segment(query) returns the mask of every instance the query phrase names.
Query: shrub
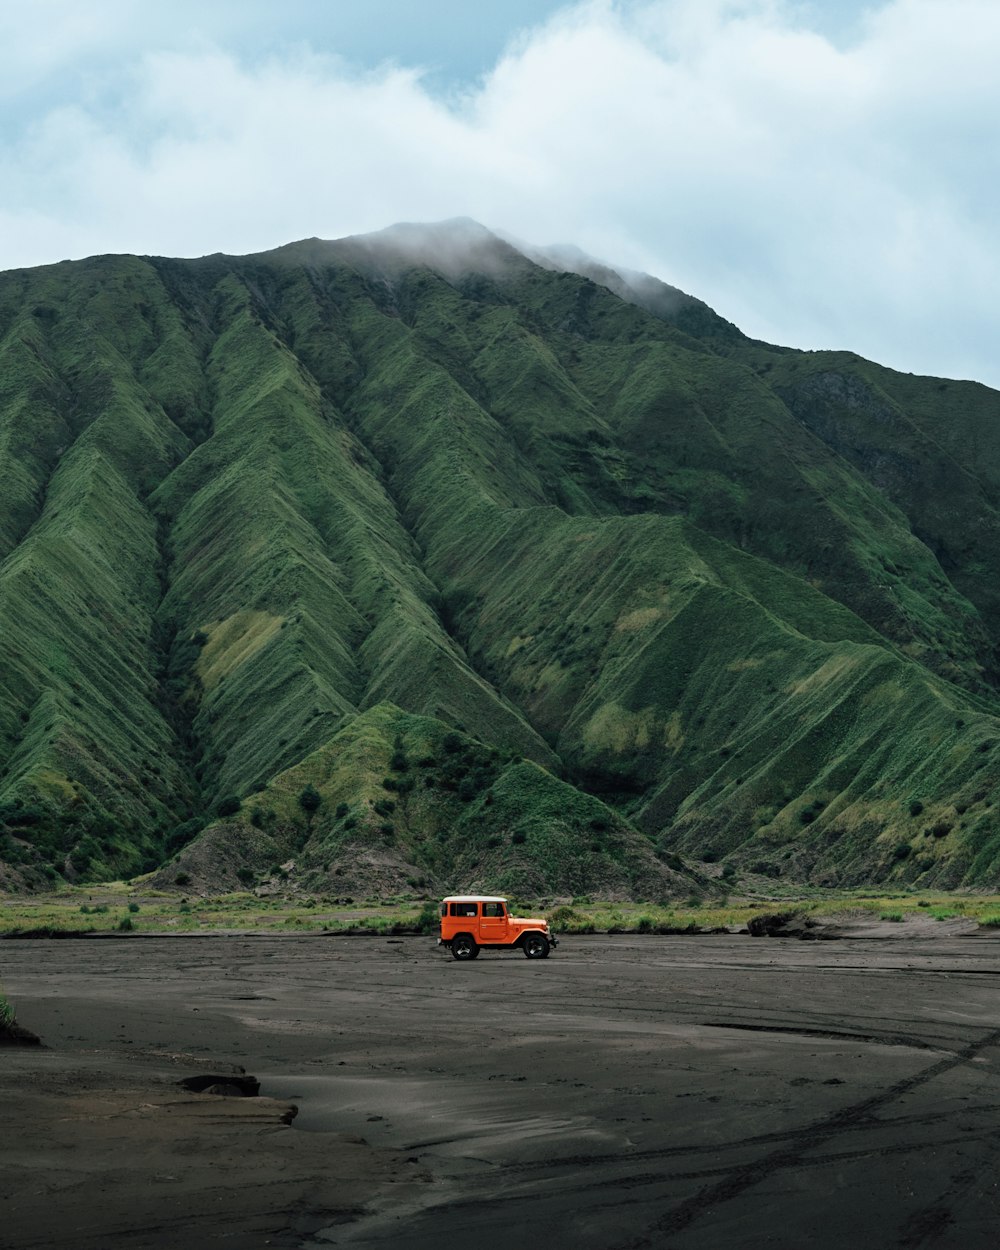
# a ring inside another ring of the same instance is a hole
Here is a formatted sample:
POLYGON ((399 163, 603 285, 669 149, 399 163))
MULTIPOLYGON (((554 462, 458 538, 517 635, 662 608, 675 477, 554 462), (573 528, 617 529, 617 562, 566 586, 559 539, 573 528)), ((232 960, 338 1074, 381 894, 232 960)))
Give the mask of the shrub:
POLYGON ((320 808, 322 801, 321 795, 310 782, 302 791, 298 797, 299 806, 309 815, 313 814, 320 808))
POLYGON ((129 915, 124 915, 119 921, 117 927, 118 931, 125 932, 129 932, 134 930, 135 924, 129 915))
POLYGON ((455 754, 459 752, 463 749, 463 740, 461 736, 454 732, 448 732, 442 741, 442 745, 445 751, 451 754, 455 754))
POLYGON ((893 855, 896 860, 903 860, 909 857, 911 853, 911 848, 908 842, 901 842, 894 847, 893 855))
POLYGON ((526 843, 526 833, 522 830, 517 830, 512 834, 511 841, 515 845, 520 845, 526 843))
POLYGON ((140 911, 140 907, 138 903, 132 901, 128 903, 128 910, 131 914, 135 914, 140 911))
POLYGON ((390 767, 393 771, 402 772, 406 772, 409 766, 405 753, 401 750, 396 750, 393 754, 390 760, 390 767))
POLYGON ((246 866, 242 866, 237 871, 236 875, 238 880, 243 884, 249 885, 253 883, 255 876, 253 870, 246 866))
POLYGON ((174 879, 175 885, 182 886, 189 884, 191 881, 191 875, 185 871, 182 871, 177 873, 174 879))
POLYGON ((428 903, 423 906, 416 920, 416 927, 419 933, 431 935, 439 931, 440 918, 438 905, 434 903, 428 903))
POLYGON ((879 915, 879 920, 894 922, 903 922, 903 916, 901 912, 884 912, 879 915))
POLYGON ((909 812, 911 816, 915 817, 921 814, 924 809, 923 803, 919 800, 915 799, 910 802, 909 807, 909 812))
POLYGON ((340 802, 335 809, 335 816, 337 820, 341 819, 347 815, 349 810, 349 805, 345 802, 340 802))
POLYGON ((228 817, 239 812, 241 805, 240 799, 235 795, 230 795, 223 798, 216 807, 216 814, 222 818, 228 817))

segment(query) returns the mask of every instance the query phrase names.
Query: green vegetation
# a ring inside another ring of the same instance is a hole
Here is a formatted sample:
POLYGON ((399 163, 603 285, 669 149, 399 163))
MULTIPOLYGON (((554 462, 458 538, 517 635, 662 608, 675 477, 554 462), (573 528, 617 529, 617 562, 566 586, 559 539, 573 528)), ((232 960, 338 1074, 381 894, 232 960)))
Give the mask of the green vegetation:
MULTIPOLYGON (((903 927, 919 917, 936 921, 963 919, 984 928, 1000 928, 1000 896, 828 891, 813 889, 806 893, 709 901, 692 898, 664 903, 578 896, 567 902, 544 896, 511 895, 511 906, 517 915, 545 915, 558 934, 675 934, 739 932, 756 916, 780 913, 837 923, 861 919, 890 921, 903 927)), ((149 887, 141 891, 142 933, 207 932, 299 932, 383 935, 413 934, 435 937, 439 930, 438 900, 410 890, 378 898, 331 894, 295 895, 280 893, 255 894, 243 891, 179 900, 175 893, 149 887)), ((128 932, 138 927, 120 908, 135 884, 122 882, 83 887, 64 886, 55 894, 26 895, 8 901, 0 915, 0 937, 128 932), (82 916, 78 901, 83 890, 101 890, 102 904, 82 916)))
MULTIPOLYGON (((1000 632, 1000 396, 978 385, 901 376, 844 353, 798 353, 749 341, 699 303, 661 285, 544 271, 483 231, 480 268, 458 276, 416 263, 389 240, 300 243, 263 256, 179 261, 111 256, 0 276, 0 890, 15 891, 153 873, 156 887, 197 897, 240 889, 398 894, 407 884, 677 904, 684 924, 736 887, 847 889, 874 882, 939 891, 1000 886, 1000 729, 996 653, 1000 632)), ((674 923, 646 909, 645 928, 674 923)))

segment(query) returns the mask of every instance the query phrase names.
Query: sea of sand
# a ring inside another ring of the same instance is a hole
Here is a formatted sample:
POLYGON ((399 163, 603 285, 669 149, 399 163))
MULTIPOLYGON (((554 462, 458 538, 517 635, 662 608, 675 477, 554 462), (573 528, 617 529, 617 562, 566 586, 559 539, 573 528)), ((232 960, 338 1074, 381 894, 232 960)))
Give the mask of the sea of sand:
POLYGON ((22 1250, 342 1246, 402 1250, 498 1244, 520 1250, 667 1248, 679 1250, 994 1248, 1000 1241, 1000 939, 963 922, 855 926, 833 942, 723 935, 567 937, 547 961, 487 952, 472 963, 455 963, 431 939, 237 935, 7 941, 0 943, 0 979, 23 1024, 39 1035, 42 1046, 0 1046, 0 1246, 22 1250), (226 1077, 256 1076, 261 1096, 244 1098, 226 1077), (216 1092, 194 1092, 179 1082, 210 1076, 216 1092))

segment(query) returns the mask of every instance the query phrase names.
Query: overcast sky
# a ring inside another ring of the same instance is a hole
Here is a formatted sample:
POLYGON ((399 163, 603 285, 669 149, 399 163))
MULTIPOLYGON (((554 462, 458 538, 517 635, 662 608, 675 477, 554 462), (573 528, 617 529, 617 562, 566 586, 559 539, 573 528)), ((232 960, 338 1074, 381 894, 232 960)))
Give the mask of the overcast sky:
POLYGON ((536 244, 572 243, 608 262, 646 270, 701 298, 755 337, 805 348, 847 348, 900 369, 1000 383, 1000 213, 1000 2, 993 0, 613 0, 563 4, 540 0, 115 0, 0 0, 0 269, 112 251, 180 255, 261 250, 310 235, 332 238, 392 224, 466 215, 536 244))

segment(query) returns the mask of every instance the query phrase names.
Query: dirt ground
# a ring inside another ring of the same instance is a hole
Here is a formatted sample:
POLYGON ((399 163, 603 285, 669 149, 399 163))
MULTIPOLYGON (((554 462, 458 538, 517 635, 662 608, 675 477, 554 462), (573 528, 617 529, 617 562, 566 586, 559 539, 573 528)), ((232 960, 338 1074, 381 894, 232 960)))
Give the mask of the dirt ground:
POLYGON ((475 963, 455 963, 426 938, 200 937, 9 941, 0 944, 0 977, 22 1023, 41 1035, 45 1049, 0 1049, 0 1245, 32 1250, 170 1247, 426 1248, 491 1242, 528 1250, 660 1248, 679 1250, 992 1248, 998 1244, 1000 1115, 1000 938, 926 930, 926 936, 901 937, 897 935, 822 942, 727 936, 571 937, 545 962, 485 952, 475 963), (260 1079, 264 1098, 242 1099, 187 1092, 175 1084, 185 1076, 229 1073, 239 1066, 260 1079))

